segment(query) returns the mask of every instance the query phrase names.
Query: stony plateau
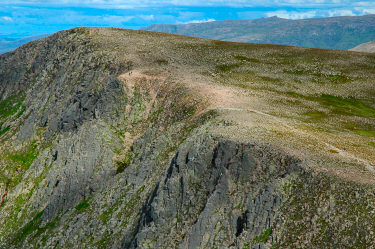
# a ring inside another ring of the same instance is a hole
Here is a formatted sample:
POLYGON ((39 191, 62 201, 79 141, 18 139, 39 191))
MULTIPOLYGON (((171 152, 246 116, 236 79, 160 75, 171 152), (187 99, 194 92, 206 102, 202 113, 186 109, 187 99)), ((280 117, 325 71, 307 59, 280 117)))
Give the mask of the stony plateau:
POLYGON ((143 31, 99 28, 75 28, 27 44, 12 52, 0 55, 0 219, 0 248, 265 248, 373 248, 375 244, 375 139, 375 91, 374 84, 375 54, 269 45, 224 42, 143 31))

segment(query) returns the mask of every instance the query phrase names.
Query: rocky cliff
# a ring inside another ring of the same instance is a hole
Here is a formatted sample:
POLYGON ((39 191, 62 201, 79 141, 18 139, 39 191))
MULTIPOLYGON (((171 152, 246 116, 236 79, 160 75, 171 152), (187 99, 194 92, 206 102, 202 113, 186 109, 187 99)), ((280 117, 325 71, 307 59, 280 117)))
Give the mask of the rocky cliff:
POLYGON ((341 51, 313 50, 280 46, 227 43, 148 32, 114 29, 78 28, 57 33, 50 37, 30 43, 13 52, 0 56, 0 193, 2 197, 0 207, 0 248, 370 248, 374 246, 375 193, 373 177, 375 112, 372 83, 375 56, 341 51))

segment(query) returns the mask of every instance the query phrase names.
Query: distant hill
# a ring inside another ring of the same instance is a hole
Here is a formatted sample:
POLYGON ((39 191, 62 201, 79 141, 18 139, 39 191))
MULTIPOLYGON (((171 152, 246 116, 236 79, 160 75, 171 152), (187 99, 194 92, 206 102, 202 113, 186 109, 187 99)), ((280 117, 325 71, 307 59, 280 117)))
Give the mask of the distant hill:
POLYGON ((351 49, 348 49, 352 51, 363 52, 375 53, 375 41, 370 41, 372 42, 366 42, 368 43, 361 44, 351 49))
POLYGON ((40 35, 22 38, 10 38, 6 37, 4 38, 0 38, 0 54, 5 53, 11 51, 24 44, 38 39, 43 38, 49 35, 50 34, 42 34, 44 35, 40 35))
POLYGON ((161 24, 157 24, 142 28, 143 30, 164 32, 217 40, 243 42, 255 43, 278 44, 331 49, 341 49, 346 50, 363 43, 375 40, 375 15, 367 15, 363 16, 348 16, 324 18, 316 18, 296 20, 292 20, 275 17, 264 18, 252 20, 230 20, 201 23, 180 24, 176 25, 161 24))

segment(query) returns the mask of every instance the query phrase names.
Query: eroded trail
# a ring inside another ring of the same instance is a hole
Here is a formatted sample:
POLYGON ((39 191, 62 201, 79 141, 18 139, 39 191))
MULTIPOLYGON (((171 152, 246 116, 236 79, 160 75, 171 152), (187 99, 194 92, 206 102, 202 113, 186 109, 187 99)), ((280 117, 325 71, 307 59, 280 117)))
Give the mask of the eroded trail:
MULTIPOLYGON (((370 172, 375 173, 374 167, 371 162, 356 155, 331 143, 329 139, 317 135, 313 132, 307 131, 299 124, 294 120, 276 115, 274 109, 265 100, 265 95, 250 90, 246 90, 236 87, 219 84, 213 80, 193 72, 178 73, 174 74, 167 72, 151 75, 144 71, 137 69, 119 76, 131 97, 134 93, 134 88, 137 82, 148 82, 155 85, 149 93, 152 99, 146 105, 146 115, 150 112, 159 90, 162 85, 172 81, 182 84, 207 102, 206 108, 200 111, 200 113, 210 110, 217 110, 221 112, 231 113, 230 117, 237 124, 247 127, 261 127, 265 129, 272 130, 276 129, 281 132, 292 134, 293 139, 297 139, 303 141, 313 141, 319 150, 330 155, 329 151, 335 152, 335 157, 339 157, 343 161, 355 163, 361 165, 370 172), (258 118, 253 118, 255 114, 258 118)), ((128 137, 127 143, 134 140, 128 137)))
POLYGON ((312 140, 319 145, 321 151, 331 151, 336 153, 343 161, 357 163, 364 166, 370 173, 375 173, 374 165, 369 161, 359 157, 345 149, 341 149, 323 138, 300 128, 296 128, 295 121, 294 119, 292 123, 289 119, 272 114, 273 110, 269 108, 262 98, 263 96, 256 95, 255 91, 240 89, 235 87, 219 85, 209 81, 204 81, 200 76, 192 77, 193 73, 184 77, 185 84, 192 88, 199 94, 208 99, 210 104, 208 109, 213 109, 230 112, 240 112, 241 114, 232 116, 235 122, 248 126, 260 125, 265 127, 267 123, 272 123, 274 127, 267 127, 273 129, 276 127, 289 133, 293 133, 299 139, 308 141, 312 140), (252 118, 242 118, 247 115, 253 115, 255 114, 261 116, 268 121, 261 124, 256 124, 252 118))
MULTIPOLYGON (((308 141, 312 139, 322 147, 326 151, 335 151, 345 161, 358 163, 364 166, 370 172, 375 173, 374 166, 367 160, 361 158, 349 152, 345 149, 341 149, 313 134, 297 128, 293 124, 289 124, 289 119, 279 117, 260 110, 266 106, 261 104, 262 100, 251 91, 245 91, 245 90, 232 87, 226 87, 215 84, 208 84, 194 80, 190 77, 186 77, 187 85, 196 89, 196 91, 210 100, 210 104, 209 109, 214 109, 232 112, 231 111, 241 112, 240 116, 235 114, 236 120, 243 124, 245 119, 241 119, 241 114, 242 115, 249 115, 250 112, 261 116, 269 120, 274 123, 274 127, 278 127, 278 129, 294 133, 296 137, 300 137, 308 141)), ((255 124, 250 124, 245 122, 245 125, 253 125, 255 124)))

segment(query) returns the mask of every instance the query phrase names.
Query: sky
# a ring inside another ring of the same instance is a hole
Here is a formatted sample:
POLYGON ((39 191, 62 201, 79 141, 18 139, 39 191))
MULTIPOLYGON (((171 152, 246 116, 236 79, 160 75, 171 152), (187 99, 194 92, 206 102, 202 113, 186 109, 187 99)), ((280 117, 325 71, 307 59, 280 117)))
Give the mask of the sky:
POLYGON ((90 26, 113 27, 136 29, 156 23, 178 24, 185 23, 194 23, 230 19, 252 19, 264 17, 277 16, 281 18, 296 19, 319 17, 344 16, 375 14, 375 0, 234 0, 230 1, 220 0, 128 0, 0 0, 0 37, 23 37, 50 33, 79 26, 90 26))

